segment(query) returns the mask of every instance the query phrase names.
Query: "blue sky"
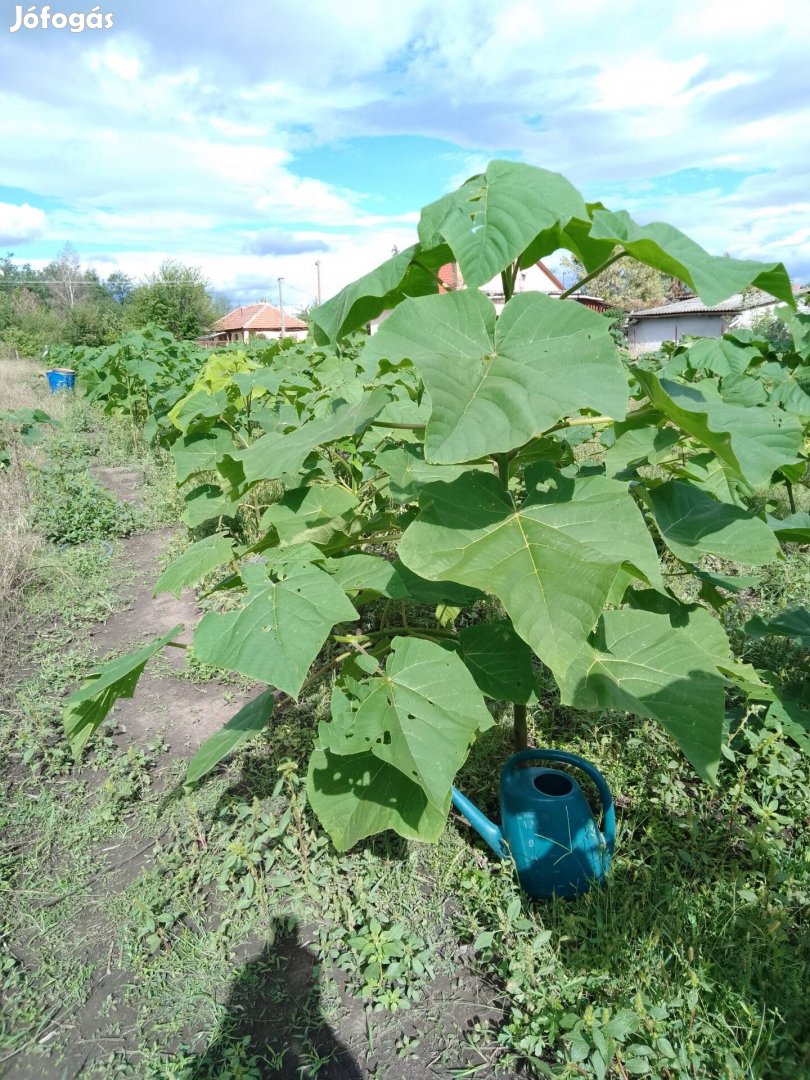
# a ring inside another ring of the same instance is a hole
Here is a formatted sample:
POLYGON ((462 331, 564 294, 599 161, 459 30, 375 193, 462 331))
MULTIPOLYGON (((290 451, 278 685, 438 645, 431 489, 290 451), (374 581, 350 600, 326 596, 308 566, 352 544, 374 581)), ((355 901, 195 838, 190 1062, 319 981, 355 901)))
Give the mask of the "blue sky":
MULTIPOLYGON (((362 0, 244 0, 237 6, 206 0, 112 0, 99 6, 114 17, 111 30, 21 29, 12 34, 18 5, 0 0, 0 247, 39 266, 69 241, 103 276, 119 268, 140 280, 168 257, 201 267, 214 286, 241 302, 276 295, 276 278, 284 276, 286 302, 300 306, 313 300, 319 259, 324 298, 413 240, 420 207, 501 156, 563 172, 587 197, 630 212, 641 221, 664 220, 680 227, 713 252, 785 262, 797 280, 810 281, 810 67, 806 58, 810 4, 785 0, 759 5, 713 0, 664 6, 627 0, 581 0, 574 6, 487 0, 401 0, 393 6, 362 0)), ((92 4, 66 0, 51 11, 89 12, 92 4)))

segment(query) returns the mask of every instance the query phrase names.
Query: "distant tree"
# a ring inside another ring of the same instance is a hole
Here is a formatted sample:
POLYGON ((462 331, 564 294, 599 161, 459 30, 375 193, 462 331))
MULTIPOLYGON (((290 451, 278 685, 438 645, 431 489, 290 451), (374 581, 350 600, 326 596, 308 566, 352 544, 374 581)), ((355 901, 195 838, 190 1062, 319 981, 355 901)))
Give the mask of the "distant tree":
POLYGON ((76 304, 70 311, 63 327, 63 339, 66 344, 96 347, 112 344, 121 333, 123 328, 123 317, 119 308, 108 300, 105 305, 86 301, 76 304))
MULTIPOLYGON (((627 312, 666 302, 673 279, 661 272, 634 260, 620 259, 587 283, 584 288, 589 294, 601 297, 617 308, 627 312)), ((559 260, 565 270, 574 274, 577 281, 586 276, 585 268, 574 256, 566 255, 559 260)))
POLYGON ((78 253, 71 243, 66 243, 57 256, 56 260, 44 269, 48 279, 50 298, 56 307, 68 310, 87 296, 87 277, 81 268, 78 253))
POLYGON ((181 339, 194 338, 209 328, 218 316, 209 293, 209 284, 198 267, 189 267, 173 260, 167 260, 161 266, 158 272, 152 275, 145 284, 134 289, 128 307, 127 322, 134 327, 141 327, 153 322, 181 339))
POLYGON ((135 287, 131 277, 120 271, 114 271, 106 280, 103 286, 113 301, 119 305, 123 305, 129 302, 135 287))
POLYGON ((219 292, 209 293, 211 303, 211 307, 214 321, 222 317, 234 308, 234 304, 226 293, 219 292))

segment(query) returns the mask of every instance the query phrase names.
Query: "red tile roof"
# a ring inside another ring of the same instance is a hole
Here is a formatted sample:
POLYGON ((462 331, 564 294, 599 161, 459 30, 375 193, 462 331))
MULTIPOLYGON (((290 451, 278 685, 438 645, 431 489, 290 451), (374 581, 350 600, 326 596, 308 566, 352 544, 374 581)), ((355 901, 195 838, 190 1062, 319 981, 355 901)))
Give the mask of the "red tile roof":
MULTIPOLYGON (((281 315, 279 309, 269 303, 264 302, 234 309, 214 324, 214 333, 232 330, 281 331, 281 315)), ((285 312, 284 321, 284 330, 307 330, 309 326, 301 320, 285 312)))
POLYGON ((448 263, 440 267, 437 273, 440 283, 440 292, 453 291, 462 287, 462 281, 460 271, 456 263, 448 263))

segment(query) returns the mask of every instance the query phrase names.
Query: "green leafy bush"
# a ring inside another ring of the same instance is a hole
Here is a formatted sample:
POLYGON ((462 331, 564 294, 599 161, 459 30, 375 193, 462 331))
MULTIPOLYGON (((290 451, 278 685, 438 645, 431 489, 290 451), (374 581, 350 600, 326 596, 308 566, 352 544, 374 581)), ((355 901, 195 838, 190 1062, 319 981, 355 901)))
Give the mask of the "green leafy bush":
MULTIPOLYGON (((214 352, 181 386, 171 372, 189 367, 173 344, 132 338, 76 367, 93 400, 145 422, 145 433, 170 449, 187 507, 182 519, 192 529, 215 520, 216 531, 193 544, 161 576, 156 591, 178 592, 217 571, 236 602, 226 611, 207 611, 194 631, 193 650, 199 661, 257 680, 269 687, 205 743, 189 767, 188 782, 198 780, 321 679, 332 682, 331 721, 319 724, 307 780, 308 803, 340 850, 390 828, 406 838, 435 841, 444 829, 455 775, 499 702, 512 704, 516 748, 529 742, 528 708, 538 700, 536 657, 555 681, 560 706, 597 714, 626 713, 662 724, 706 782, 715 783, 726 749, 726 705, 744 700, 760 708, 778 694, 769 676, 735 657, 721 617, 744 579, 711 567, 766 567, 782 559, 781 545, 810 539, 810 520, 795 504, 792 486, 804 483, 810 408, 810 316, 798 313, 785 267, 713 257, 669 225, 638 226, 629 216, 589 203, 559 175, 511 162, 492 162, 486 171, 422 210, 416 245, 399 253, 312 312, 310 341, 279 344, 255 360, 247 351, 214 352), (520 270, 561 247, 573 252, 593 277, 622 258, 677 277, 710 306, 753 284, 780 299, 793 346, 778 354, 744 330, 674 350, 654 371, 624 362, 606 319, 567 298, 513 290, 520 270), (439 293, 437 270, 457 261, 466 287, 439 293), (391 314, 359 350, 346 339, 385 311, 391 314), (500 272, 505 302, 500 314, 480 288, 500 272), (229 527, 237 512, 256 521, 250 538, 229 527), (675 589, 687 580, 695 585, 687 603, 675 589), (266 498, 268 483, 283 486, 281 497, 266 498), (596 448, 590 458, 578 451, 586 440, 596 448), (791 516, 780 516, 783 488, 791 516)), ((67 702, 65 728, 77 755, 118 695, 129 693, 145 662, 143 650, 107 665, 67 702)))
POLYGON ((32 471, 34 480, 33 528, 47 539, 57 543, 77 544, 96 539, 106 539, 129 535, 138 525, 138 515, 131 507, 117 499, 83 472, 70 472, 34 467, 32 471))

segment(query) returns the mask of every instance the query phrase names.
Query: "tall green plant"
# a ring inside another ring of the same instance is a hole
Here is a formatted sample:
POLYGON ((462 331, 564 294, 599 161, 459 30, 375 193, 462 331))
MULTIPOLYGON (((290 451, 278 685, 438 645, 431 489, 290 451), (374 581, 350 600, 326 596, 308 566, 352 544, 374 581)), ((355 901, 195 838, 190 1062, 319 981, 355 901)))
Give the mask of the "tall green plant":
MULTIPOLYGON (((607 321, 577 304, 536 294, 511 295, 519 269, 564 246, 594 275, 622 257, 678 277, 710 304, 752 284, 793 305, 785 267, 712 257, 670 225, 637 226, 627 215, 590 204, 560 175, 508 162, 493 162, 486 171, 422 210, 418 241, 312 313, 313 341, 276 351, 268 361, 207 371, 171 409, 178 482, 189 486, 187 522, 220 522, 214 535, 195 544, 163 574, 157 589, 178 590, 221 568, 221 589, 238 590, 241 604, 205 614, 195 631, 193 649, 206 662, 251 676, 270 687, 203 746, 189 767, 195 781, 319 679, 332 679, 332 717, 315 735, 308 781, 310 803, 339 848, 390 827, 406 837, 435 840, 444 825, 453 778, 478 734, 492 723, 487 701, 513 702, 517 743, 526 743, 526 708, 536 699, 535 656, 553 673, 563 703, 585 710, 621 710, 660 721, 707 782, 718 775, 727 689, 767 702, 776 692, 754 669, 737 661, 713 612, 735 580, 710 574, 700 562, 707 554, 758 566, 779 558, 782 523, 748 509, 751 493, 776 477, 797 477, 806 467, 804 402, 785 390, 748 401, 734 378, 687 378, 685 368, 656 373, 628 368, 617 354, 607 321), (667 589, 661 556, 703 587, 706 604, 684 605, 667 589), (247 505, 257 520, 255 539, 227 533, 226 514, 247 505), (604 467, 577 462, 574 446, 600 434, 607 447, 604 467), (440 294, 436 270, 449 259, 458 261, 467 288, 440 294), (346 345, 346 336, 388 308, 393 313, 359 351, 346 345), (500 272, 507 301, 500 317, 478 287, 500 272), (268 480, 284 485, 280 499, 267 501, 268 480)), ((133 692, 144 651, 104 669, 68 702, 68 731, 81 731, 78 750, 121 693, 133 692)), ((791 370, 795 382, 807 367, 806 349, 791 370)))

